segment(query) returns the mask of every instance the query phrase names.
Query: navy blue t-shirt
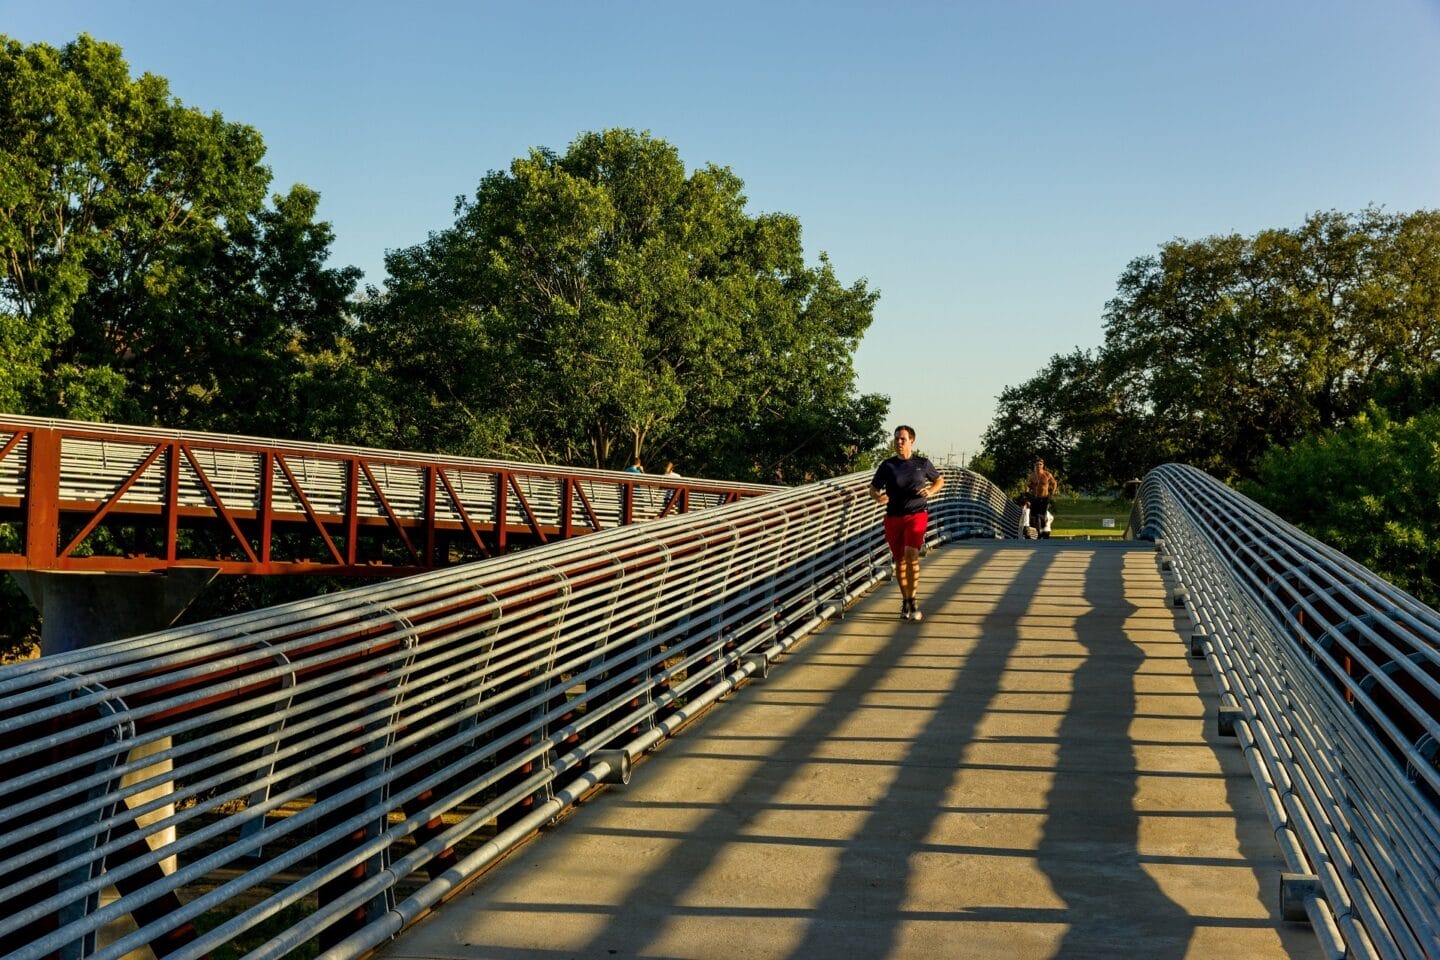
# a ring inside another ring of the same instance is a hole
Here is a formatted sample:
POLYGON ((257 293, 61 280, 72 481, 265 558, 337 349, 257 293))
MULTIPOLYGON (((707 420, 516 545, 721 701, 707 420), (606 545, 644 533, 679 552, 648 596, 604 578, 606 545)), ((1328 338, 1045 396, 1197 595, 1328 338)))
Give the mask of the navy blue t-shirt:
POLYGON ((892 456, 881 463, 874 476, 871 486, 884 489, 887 495, 886 514, 892 516, 901 516, 924 512, 928 509, 928 499, 917 491, 926 484, 939 478, 939 472, 929 459, 921 456, 912 456, 908 459, 892 456))

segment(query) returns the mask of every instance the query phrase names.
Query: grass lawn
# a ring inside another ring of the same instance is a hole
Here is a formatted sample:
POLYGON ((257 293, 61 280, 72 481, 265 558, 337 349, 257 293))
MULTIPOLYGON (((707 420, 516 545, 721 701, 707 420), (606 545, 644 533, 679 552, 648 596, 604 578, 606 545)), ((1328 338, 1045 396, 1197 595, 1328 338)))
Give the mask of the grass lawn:
POLYGON ((1131 501, 1123 498, 1105 499, 1088 498, 1076 496, 1058 496, 1052 503, 1051 511, 1055 517, 1052 529, 1052 538, 1123 539, 1130 513, 1131 501), (1113 526, 1105 526, 1106 519, 1113 521, 1113 526))

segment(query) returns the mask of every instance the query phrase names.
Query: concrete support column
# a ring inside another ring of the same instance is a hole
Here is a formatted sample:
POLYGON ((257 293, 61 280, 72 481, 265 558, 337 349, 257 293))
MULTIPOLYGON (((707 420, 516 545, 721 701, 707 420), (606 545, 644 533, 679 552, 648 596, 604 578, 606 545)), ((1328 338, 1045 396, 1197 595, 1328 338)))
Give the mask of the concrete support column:
MULTIPOLYGON (((154 573, 92 573, 37 571, 18 571, 11 574, 41 614, 41 654, 53 655, 160 630, 172 624, 217 574, 218 568, 183 568, 154 573)), ((163 759, 123 777, 122 786, 170 772, 171 760, 163 759)), ((128 754, 131 762, 169 750, 171 740, 167 738, 138 746, 128 754)), ((170 786, 163 783, 128 799, 133 807, 170 791, 170 786)), ((174 828, 151 835, 147 840, 153 850, 175 841, 174 828)), ((136 820, 142 832, 148 824, 173 814, 173 807, 167 806, 136 820)), ((176 865, 173 857, 161 863, 166 872, 173 872, 176 865)))
POLYGON ((15 571, 11 574, 41 615, 41 655, 53 655, 162 629, 173 623, 207 584, 218 574, 218 568, 182 567, 156 573, 15 571))

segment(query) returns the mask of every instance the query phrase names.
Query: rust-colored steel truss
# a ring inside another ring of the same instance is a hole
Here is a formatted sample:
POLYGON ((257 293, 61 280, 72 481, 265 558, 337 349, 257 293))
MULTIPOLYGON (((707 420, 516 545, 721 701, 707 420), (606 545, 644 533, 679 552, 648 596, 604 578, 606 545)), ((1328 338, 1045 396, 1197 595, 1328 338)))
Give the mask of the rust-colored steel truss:
POLYGON ((323 445, 305 445, 189 432, 163 431, 0 415, 0 570, 145 572, 185 566, 216 568, 224 574, 311 574, 397 576, 504 553, 525 545, 563 539, 627 523, 727 503, 774 489, 752 484, 721 484, 606 471, 574 470, 323 445))

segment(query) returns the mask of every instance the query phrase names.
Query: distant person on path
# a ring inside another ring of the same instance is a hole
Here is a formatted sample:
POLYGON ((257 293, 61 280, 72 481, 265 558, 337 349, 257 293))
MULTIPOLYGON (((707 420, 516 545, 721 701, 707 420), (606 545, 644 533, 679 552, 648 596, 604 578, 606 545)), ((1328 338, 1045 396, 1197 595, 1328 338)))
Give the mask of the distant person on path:
POLYGON ((923 546, 928 522, 928 498, 943 489, 945 479, 929 459, 914 455, 915 430, 907 425, 900 425, 894 432, 895 454, 880 465, 873 478, 870 495, 876 502, 885 506, 884 533, 895 563, 897 581, 902 593, 901 618, 920 622, 923 618, 915 597, 918 584, 920 551, 923 546))
MULTIPOLYGON (((635 490, 632 483, 626 482, 625 487, 625 500, 626 514, 631 522, 637 519, 635 507, 636 503, 635 490)), ((634 474, 644 474, 642 459, 638 456, 633 458, 631 463, 623 472, 634 474)))
MULTIPOLYGON (((680 479, 681 475, 676 472, 674 463, 670 461, 666 461, 665 468, 661 478, 672 479, 680 479)), ((662 514, 669 509, 678 492, 678 488, 671 488, 666 492, 662 507, 662 514)))
POLYGON ((1019 522, 1020 536, 1025 539, 1031 539, 1033 530, 1030 526, 1031 520, 1030 495, 1026 492, 1019 494, 1014 500, 1020 507, 1020 515, 1019 522))
POLYGON ((1046 469, 1042 458, 1037 457, 1033 470, 1028 481, 1028 492, 1030 496, 1030 511, 1033 525, 1037 530, 1039 539, 1048 539, 1050 535, 1048 519, 1051 500, 1057 488, 1057 483, 1053 474, 1046 469))

